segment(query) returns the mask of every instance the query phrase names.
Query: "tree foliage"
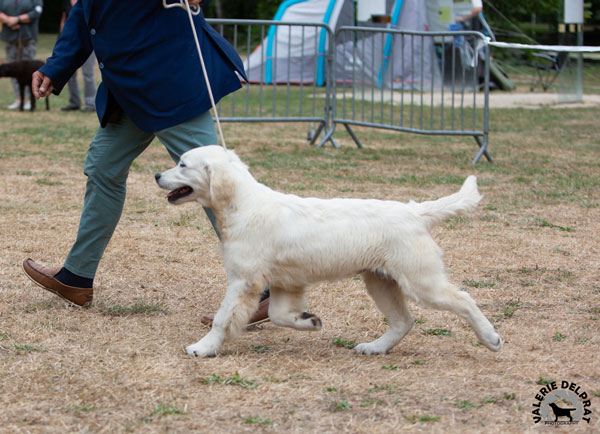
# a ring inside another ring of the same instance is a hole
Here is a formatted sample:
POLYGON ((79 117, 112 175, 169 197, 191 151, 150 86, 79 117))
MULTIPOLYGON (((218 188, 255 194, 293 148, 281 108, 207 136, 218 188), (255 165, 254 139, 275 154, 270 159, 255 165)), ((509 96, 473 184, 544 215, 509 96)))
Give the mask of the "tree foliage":
POLYGON ((204 13, 207 18, 219 18, 242 19, 272 19, 277 9, 282 2, 281 0, 261 0, 257 1, 239 0, 212 0, 208 5, 203 8, 204 13))
MULTIPOLYGON (((505 17, 515 22, 529 22, 534 13, 538 21, 550 24, 559 22, 562 18, 564 5, 564 0, 530 0, 526 1, 520 0, 484 0, 484 11, 488 10, 492 11, 496 9, 502 13, 505 17)), ((600 0, 585 0, 584 4, 585 8, 585 24, 600 24, 600 0)))
MULTIPOLYGON (((484 10, 490 21, 500 23, 506 19, 516 23, 522 23, 531 22, 533 13, 535 15, 537 22, 553 25, 557 24, 562 16, 563 0, 484 0, 484 10)), ((267 20, 272 19, 279 6, 284 0, 211 0, 203 9, 205 16, 211 18, 252 19, 260 19, 267 20)), ((46 0, 40 23, 40 30, 44 32, 57 32, 60 19, 60 0, 46 0)), ((585 0, 586 9, 585 20, 586 24, 600 26, 600 0, 585 0)))

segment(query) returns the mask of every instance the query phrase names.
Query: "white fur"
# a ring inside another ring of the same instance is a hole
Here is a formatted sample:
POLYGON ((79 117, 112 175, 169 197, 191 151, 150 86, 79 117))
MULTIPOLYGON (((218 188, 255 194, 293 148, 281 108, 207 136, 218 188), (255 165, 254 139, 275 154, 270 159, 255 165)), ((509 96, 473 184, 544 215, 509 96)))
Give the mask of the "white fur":
POLYGON ((468 177, 459 192, 435 201, 402 203, 396 201, 304 198, 275 191, 257 182, 234 152, 217 146, 205 146, 186 152, 177 167, 156 175, 160 188, 171 190, 186 186, 194 188, 192 193, 175 201, 181 203, 193 200, 214 210, 221 235, 227 278, 226 295, 215 317, 211 331, 197 343, 186 348, 189 355, 210 356, 217 354, 223 342, 241 332, 256 309, 263 288, 269 284, 271 291, 269 317, 274 324, 305 330, 319 330, 322 322, 316 316, 304 312, 304 290, 308 285, 324 280, 339 279, 359 273, 363 276, 368 292, 389 322, 390 329, 375 341, 358 345, 355 351, 365 354, 384 354, 397 344, 412 328, 413 320, 406 301, 407 297, 427 306, 454 312, 468 321, 482 344, 497 352, 504 343, 467 293, 459 290, 447 280, 441 257, 443 253, 429 234, 431 227, 449 217, 459 215, 475 208, 481 199, 474 176, 468 177))

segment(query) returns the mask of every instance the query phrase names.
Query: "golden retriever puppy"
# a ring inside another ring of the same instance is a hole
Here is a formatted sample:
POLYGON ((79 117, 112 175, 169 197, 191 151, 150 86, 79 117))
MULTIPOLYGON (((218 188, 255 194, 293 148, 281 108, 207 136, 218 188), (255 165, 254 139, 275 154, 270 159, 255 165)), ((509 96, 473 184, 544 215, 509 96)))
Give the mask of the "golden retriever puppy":
POLYGON ((469 295, 448 281, 442 261, 442 252, 430 235, 431 228, 448 218, 474 209, 481 199, 474 176, 468 177, 459 192, 440 199, 421 203, 337 198, 333 199, 304 198, 275 191, 256 181, 235 153, 218 146, 204 146, 185 152, 177 166, 154 176, 160 188, 170 190, 168 201, 174 204, 196 201, 214 211, 220 232, 227 277, 226 293, 209 333, 198 342, 185 348, 188 355, 215 356, 225 341, 241 332, 256 309, 264 287, 269 285, 271 293, 269 316, 273 324, 304 330, 319 330, 322 326, 321 320, 313 314, 304 311, 304 292, 308 285, 325 280, 334 280, 360 273, 363 278, 368 292, 389 323, 389 330, 376 340, 356 346, 355 351, 364 354, 385 354, 411 330, 414 322, 407 303, 407 298, 433 308, 452 311, 466 320, 472 327, 481 343, 494 352, 501 349, 503 341, 469 295))

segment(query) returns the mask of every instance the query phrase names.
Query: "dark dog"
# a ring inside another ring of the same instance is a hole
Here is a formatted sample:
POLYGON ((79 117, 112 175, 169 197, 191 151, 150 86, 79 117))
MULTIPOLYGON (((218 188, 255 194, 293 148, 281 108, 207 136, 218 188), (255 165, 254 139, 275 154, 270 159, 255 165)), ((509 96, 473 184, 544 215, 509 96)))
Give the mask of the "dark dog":
MULTIPOLYGON (((7 63, 0 65, 0 77, 10 77, 14 78, 18 81, 20 92, 21 102, 20 107, 20 111, 23 111, 24 107, 24 99, 25 87, 29 86, 29 90, 31 101, 31 111, 35 110, 36 101, 31 88, 32 78, 32 74, 46 63, 39 60, 23 60, 18 62, 7 63)), ((46 110, 50 110, 48 97, 46 97, 46 110)))
POLYGON ((570 413, 576 410, 575 408, 561 408, 556 405, 556 403, 551 403, 547 404, 551 407, 554 413, 555 417, 555 422, 558 421, 558 418, 563 416, 568 417, 571 422, 573 421, 572 417, 570 413))

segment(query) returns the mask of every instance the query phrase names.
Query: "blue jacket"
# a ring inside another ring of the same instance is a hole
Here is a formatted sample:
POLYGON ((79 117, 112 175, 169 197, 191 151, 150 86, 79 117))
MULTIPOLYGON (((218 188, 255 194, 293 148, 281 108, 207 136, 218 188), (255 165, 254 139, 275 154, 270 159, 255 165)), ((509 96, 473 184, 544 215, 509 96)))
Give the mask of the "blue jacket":
MULTIPOLYGON (((40 70, 52 80, 55 95, 59 93, 73 74, 94 50, 102 76, 96 99, 96 109, 101 125, 105 126, 113 108, 118 105, 140 129, 149 132, 157 131, 175 125, 207 111, 211 106, 187 12, 181 8, 164 9, 162 0, 79 0, 71 10, 62 32, 54 47, 52 55, 40 70)), ((235 72, 246 78, 241 60, 231 45, 208 25, 201 13, 194 18, 204 60, 207 68, 215 101, 241 87, 240 79, 235 72)))

